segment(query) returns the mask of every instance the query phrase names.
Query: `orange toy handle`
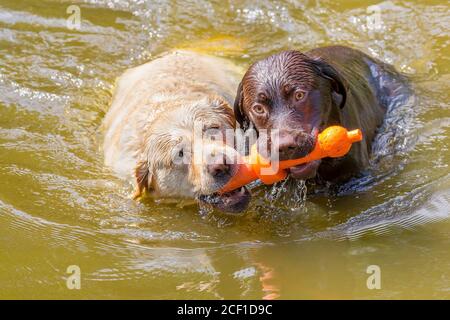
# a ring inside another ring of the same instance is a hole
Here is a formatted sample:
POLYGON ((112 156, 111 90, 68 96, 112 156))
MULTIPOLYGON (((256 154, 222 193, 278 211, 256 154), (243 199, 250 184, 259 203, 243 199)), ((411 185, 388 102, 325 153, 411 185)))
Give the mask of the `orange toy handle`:
POLYGON ((225 192, 231 191, 241 187, 259 178, 264 184, 271 184, 283 180, 287 177, 287 173, 285 169, 305 163, 327 157, 342 157, 348 153, 353 143, 362 140, 362 132, 358 129, 350 131, 340 126, 332 126, 327 128, 319 134, 315 147, 312 152, 303 158, 281 161, 277 163, 277 167, 273 168, 272 163, 264 158, 258 153, 256 144, 252 146, 251 151, 249 156, 242 159, 243 163, 239 165, 237 173, 233 177, 220 191, 225 192))

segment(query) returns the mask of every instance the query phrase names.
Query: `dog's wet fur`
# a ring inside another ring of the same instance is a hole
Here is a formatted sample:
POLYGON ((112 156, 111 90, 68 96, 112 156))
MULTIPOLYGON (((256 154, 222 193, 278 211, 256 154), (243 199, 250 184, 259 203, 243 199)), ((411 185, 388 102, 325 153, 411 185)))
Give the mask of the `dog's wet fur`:
POLYGON ((105 134, 104 144, 105 162, 120 175, 133 180, 135 187, 134 199, 146 193, 158 197, 198 199, 211 204, 222 211, 236 213, 247 209, 251 196, 246 187, 224 194, 219 191, 237 171, 237 164, 229 159, 236 155, 236 146, 223 138, 203 140, 201 148, 194 148, 195 140, 199 138, 195 132, 195 125, 201 122, 202 131, 215 130, 226 136, 225 131, 234 129, 236 120, 244 130, 252 128, 259 132, 264 130, 269 141, 263 141, 261 134, 258 142, 275 149, 280 160, 299 158, 311 152, 315 145, 318 133, 330 125, 340 125, 350 129, 361 128, 364 140, 354 145, 346 156, 334 159, 326 158, 291 168, 290 175, 295 178, 326 185, 344 182, 368 166, 372 143, 390 102, 399 90, 409 85, 407 79, 392 67, 357 50, 340 46, 314 49, 305 53, 293 50, 281 52, 256 62, 247 71, 239 84, 240 70, 226 60, 190 51, 176 51, 162 56, 148 63, 125 72, 118 81, 112 105, 104 120, 105 134), (199 150, 203 154, 214 154, 224 161, 183 161, 194 158, 199 150), (278 139, 271 141, 269 132, 277 129, 278 139))
POLYGON ((319 48, 303 53, 294 50, 278 53, 256 62, 248 69, 238 88, 234 109, 236 118, 243 128, 252 128, 256 130, 278 130, 279 138, 272 146, 277 152, 281 160, 299 158, 311 152, 315 144, 318 132, 332 125, 340 125, 350 129, 361 128, 364 138, 362 142, 354 144, 348 154, 341 158, 327 158, 289 169, 292 177, 304 180, 313 180, 320 184, 330 184, 344 182, 368 166, 372 142, 383 119, 390 101, 401 87, 407 86, 407 79, 391 66, 371 57, 360 51, 341 46, 319 48))
POLYGON ((133 181, 135 188, 134 199, 146 193, 156 197, 201 199, 210 203, 225 212, 239 212, 245 210, 250 200, 250 194, 245 188, 225 194, 217 193, 229 180, 236 170, 236 164, 228 161, 227 155, 236 153, 233 143, 228 143, 223 139, 209 139, 206 134, 200 137, 195 132, 194 127, 199 124, 202 126, 201 133, 210 130, 221 132, 225 138, 225 130, 235 129, 235 121, 232 105, 241 74, 235 66, 223 59, 188 51, 176 51, 160 57, 148 63, 127 71, 118 80, 111 107, 104 120, 105 133, 104 146, 105 161, 117 174, 133 181), (224 161, 205 161, 204 154, 214 154, 224 161), (203 139, 200 149, 194 147, 194 139, 203 139), (202 153, 201 161, 194 161, 197 153, 202 153))

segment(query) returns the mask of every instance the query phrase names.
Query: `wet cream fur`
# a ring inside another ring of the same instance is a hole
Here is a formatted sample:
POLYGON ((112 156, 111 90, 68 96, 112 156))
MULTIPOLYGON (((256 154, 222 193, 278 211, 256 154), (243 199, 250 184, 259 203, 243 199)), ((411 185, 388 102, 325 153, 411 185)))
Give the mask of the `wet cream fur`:
MULTIPOLYGON (((201 123, 208 127, 218 127, 222 130, 233 128, 235 123, 232 111, 232 106, 237 87, 242 74, 241 70, 226 60, 220 58, 193 52, 180 50, 161 56, 148 63, 126 71, 118 80, 112 104, 104 119, 104 148, 105 163, 109 166, 121 177, 133 182, 136 189, 134 197, 138 197, 146 190, 159 197, 174 197, 193 198, 200 194, 211 194, 221 187, 207 174, 204 160, 187 165, 174 164, 172 158, 182 147, 186 156, 194 157, 194 123, 201 123)), ((201 152, 226 149, 227 154, 235 152, 233 148, 220 141, 208 141, 202 145, 201 152)))

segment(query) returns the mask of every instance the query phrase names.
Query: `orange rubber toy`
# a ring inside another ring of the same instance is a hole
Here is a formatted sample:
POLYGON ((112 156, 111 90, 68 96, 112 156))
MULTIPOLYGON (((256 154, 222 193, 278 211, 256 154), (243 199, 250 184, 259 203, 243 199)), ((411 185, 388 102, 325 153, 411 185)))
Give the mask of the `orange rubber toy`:
POLYGON ((265 184, 271 184, 283 180, 287 177, 287 172, 285 169, 316 160, 327 157, 335 158, 344 156, 348 153, 351 147, 352 143, 357 142, 362 140, 362 132, 358 129, 350 131, 340 126, 332 126, 327 128, 322 132, 318 136, 317 142, 312 152, 303 158, 281 161, 277 165, 277 171, 274 171, 270 162, 258 154, 256 143, 252 147, 249 156, 243 157, 236 173, 232 178, 220 191, 223 193, 237 189, 255 180, 259 179, 265 184))

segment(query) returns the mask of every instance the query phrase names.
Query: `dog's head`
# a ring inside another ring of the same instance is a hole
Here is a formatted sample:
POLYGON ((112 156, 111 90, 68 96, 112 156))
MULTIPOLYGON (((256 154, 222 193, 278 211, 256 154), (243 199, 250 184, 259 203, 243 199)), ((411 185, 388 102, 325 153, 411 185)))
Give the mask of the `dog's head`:
MULTIPOLYGON (((236 119, 244 129, 252 127, 258 131, 267 130, 265 135, 259 137, 258 142, 261 146, 262 153, 270 149, 276 151, 276 157, 280 160, 293 159, 303 157, 313 150, 318 132, 331 123, 338 123, 340 110, 345 106, 347 93, 344 81, 337 70, 323 60, 313 59, 297 51, 286 51, 268 57, 253 64, 245 74, 238 90, 234 108, 236 119), (276 129, 277 139, 273 139, 273 134, 276 129), (265 138, 269 141, 260 141, 265 138)), ((316 173, 319 161, 313 166, 304 172, 304 178, 312 178, 316 173)))
POLYGON ((154 120, 143 138, 143 144, 145 158, 138 162, 135 173, 137 186, 135 197, 140 196, 145 190, 160 197, 176 197, 195 198, 211 203, 221 210, 227 212, 240 212, 246 208, 250 199, 250 194, 245 188, 232 192, 219 195, 218 191, 226 184, 235 173, 237 169, 236 159, 237 153, 234 147, 233 131, 235 126, 234 116, 231 108, 226 101, 219 97, 208 97, 193 101, 184 101, 178 105, 154 120))

